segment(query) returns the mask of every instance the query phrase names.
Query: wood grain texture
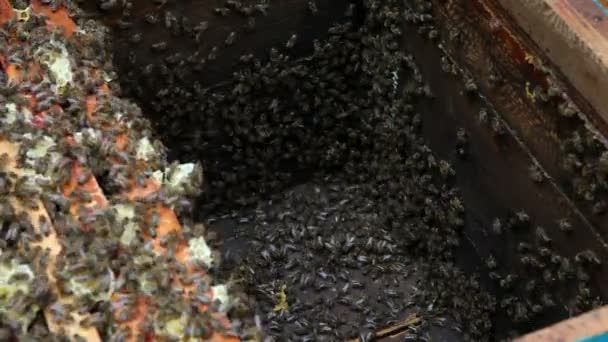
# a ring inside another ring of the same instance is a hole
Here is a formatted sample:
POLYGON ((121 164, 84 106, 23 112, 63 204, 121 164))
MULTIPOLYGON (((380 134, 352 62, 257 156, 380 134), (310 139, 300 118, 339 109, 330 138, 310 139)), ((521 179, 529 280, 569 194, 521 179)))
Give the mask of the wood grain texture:
POLYGON ((582 338, 596 335, 608 331, 608 306, 606 306, 559 323, 529 334, 515 340, 514 342, 548 342, 575 341, 582 338))
POLYGON ((608 107, 605 102, 606 94, 608 90, 608 15, 602 2, 590 0, 586 1, 572 0, 499 0, 500 4, 506 9, 526 32, 546 53, 549 59, 560 68, 563 73, 593 106, 605 121, 608 121, 608 107))

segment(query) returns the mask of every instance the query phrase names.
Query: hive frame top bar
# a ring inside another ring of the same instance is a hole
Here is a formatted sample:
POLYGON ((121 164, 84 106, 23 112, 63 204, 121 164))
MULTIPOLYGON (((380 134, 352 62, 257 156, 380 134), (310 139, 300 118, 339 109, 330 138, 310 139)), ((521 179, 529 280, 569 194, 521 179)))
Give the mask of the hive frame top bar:
POLYGON ((608 122, 608 107, 604 102, 606 90, 608 90, 608 2, 604 0, 497 0, 513 17, 519 25, 546 53, 548 58, 560 68, 562 72, 594 108, 598 113, 603 121, 608 122))

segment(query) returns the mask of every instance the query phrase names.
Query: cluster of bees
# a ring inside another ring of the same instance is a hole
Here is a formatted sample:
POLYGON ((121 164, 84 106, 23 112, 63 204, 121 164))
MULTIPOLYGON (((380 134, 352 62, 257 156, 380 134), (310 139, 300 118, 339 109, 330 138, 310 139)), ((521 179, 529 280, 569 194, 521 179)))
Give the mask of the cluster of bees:
MULTIPOLYGON (((590 248, 572 255, 561 253, 544 227, 533 225, 533 219, 523 211, 517 211, 502 220, 496 217, 489 232, 505 243, 505 250, 495 251, 486 258, 483 266, 488 272, 484 279, 493 285, 495 296, 495 320, 509 322, 504 334, 513 338, 519 333, 539 328, 537 319, 556 319, 553 317, 569 317, 602 305, 602 300, 594 290, 595 282, 593 278, 602 262, 590 248), (504 257, 506 253, 512 252, 518 256, 513 263, 504 257), (516 240, 513 236, 519 236, 516 240)), ((572 226, 568 219, 560 219, 553 228, 561 234, 573 235, 572 226)))
MULTIPOLYGON (((436 285, 429 282, 428 270, 441 267, 457 273, 452 264, 425 259, 438 252, 442 243, 437 236, 428 244, 432 252, 423 247, 425 235, 432 235, 433 228, 424 223, 416 205, 408 210, 397 208, 398 199, 405 203, 404 195, 382 196, 375 191, 384 190, 377 182, 351 183, 338 174, 314 180, 285 191, 282 198, 259 204, 254 210, 236 213, 238 236, 247 244, 243 251, 236 252, 228 247, 222 271, 229 272, 241 268, 235 277, 244 281, 246 291, 255 299, 255 310, 267 334, 279 340, 343 340, 358 337, 363 341, 370 341, 376 332, 405 318, 407 312, 424 312, 429 319, 423 326, 412 327, 407 336, 416 340, 427 338, 429 326, 438 318, 442 318, 446 328, 469 331, 469 326, 447 321, 441 306, 429 310, 427 305, 435 300, 430 288, 436 285), (387 221, 395 217, 395 213, 414 216, 398 224, 387 221), (285 306, 279 306, 281 294, 285 296, 285 306), (394 205, 386 204, 392 200, 394 205)), ((463 316, 478 313, 485 309, 477 300, 476 307, 466 304, 461 307, 463 316)), ((487 321, 474 332, 476 337, 485 333, 491 321, 487 321)), ((449 296, 455 295, 460 288, 453 287, 451 292, 437 292, 449 296)), ((468 280, 463 276, 459 285, 467 284, 468 280)), ((440 275, 456 279, 451 273, 440 275)), ((451 210, 439 207, 443 213, 451 210)))
MULTIPOLYGON (((109 339, 121 340, 129 332, 108 327, 133 319, 134 295, 111 300, 112 293, 142 291, 154 298, 156 315, 139 328, 167 337, 207 337, 215 330, 250 339, 259 329, 277 340, 373 340, 375 331, 398 321, 407 311, 415 311, 426 319, 409 329, 405 340, 425 340, 432 326, 448 326, 469 340, 491 339, 502 316, 511 328, 521 327, 545 312, 561 309, 554 292, 575 299, 574 307, 583 310, 600 304, 590 289, 591 274, 601 261, 591 250, 569 257, 557 254, 543 228, 534 226, 524 211, 495 221, 490 230, 498 237, 521 229, 533 232, 534 244, 521 241, 515 246, 524 270, 516 275, 505 271, 498 255, 485 259, 486 276, 462 271, 455 263, 456 249, 463 245, 464 206, 456 188, 450 186, 454 171, 448 162, 436 159, 421 137, 421 116, 416 110, 417 100, 433 98, 412 58, 402 54, 402 25, 407 21, 421 25, 420 33, 432 40, 438 39, 428 1, 418 1, 414 11, 397 0, 365 0, 349 3, 342 20, 331 27, 324 38, 313 41, 309 57, 293 60, 291 52, 300 45, 300 34, 292 34, 281 45, 268 50, 266 56, 242 55, 229 81, 210 88, 198 82, 244 34, 256 32, 256 19, 273 11, 271 1, 224 1, 210 14, 222 18, 240 17, 242 28, 227 31, 223 44, 205 47, 206 34, 215 29, 206 21, 194 23, 164 9, 165 2, 143 17, 146 24, 164 28, 171 40, 153 40, 128 20, 132 4, 109 0, 98 4, 103 11, 121 10, 119 29, 130 30, 131 44, 148 44, 151 56, 128 55, 133 72, 114 74, 101 28, 82 22, 83 32, 66 41, 58 32, 50 38, 39 16, 9 22, 0 34, 1 52, 11 64, 27 66, 30 61, 42 58, 51 74, 16 83, 0 71, 0 137, 20 146, 17 161, 27 174, 0 173, 0 192, 34 211, 38 205, 32 196, 39 196, 50 217, 35 224, 8 199, 0 203, 1 256, 0 286, 10 282, 6 302, 16 309, 0 310, 2 333, 46 338, 50 332, 32 305, 49 309, 58 321, 68 321, 74 304, 92 314, 83 324, 100 328, 109 339), (212 252, 199 238, 206 234, 204 226, 185 220, 182 235, 169 234, 160 242, 170 253, 158 256, 147 241, 132 237, 134 227, 154 238, 161 216, 147 213, 157 202, 172 207, 185 218, 193 216, 214 226, 213 217, 230 217, 246 247, 241 251, 226 250, 224 266, 216 271, 208 261, 212 252), (251 296, 239 305, 209 298, 209 289, 220 287, 208 278, 192 278, 175 258, 181 241, 188 241, 202 268, 251 296), (77 298, 71 305, 58 305, 45 273, 33 274, 49 257, 29 244, 50 233, 50 222, 65 242, 56 262, 58 289, 77 298), (73 175, 69 166, 75 159, 90 169, 76 178, 81 185, 96 177, 109 200, 108 207, 92 211, 83 205, 75 209, 72 203, 93 201, 88 191, 57 192, 73 175), (159 192, 134 201, 123 194, 134 182, 143 184, 152 177, 164 185, 159 192), (155 125, 154 129, 135 105, 98 90, 107 81, 118 90, 117 79, 124 92, 139 101, 155 125), (176 273, 182 282, 197 284, 195 300, 209 307, 198 311, 173 282, 176 273), (205 167, 205 182, 202 186, 199 166, 167 165, 166 156, 184 161, 200 161, 205 167), (187 54, 172 49, 173 43, 188 39, 204 47, 187 54), (94 93, 99 99, 94 120, 86 116, 86 97, 94 93), (75 211, 96 238, 92 240, 69 215, 75 211), (232 331, 214 318, 216 312, 231 314, 232 331), (68 74, 53 74, 53 65, 61 69, 63 52, 71 66, 68 74), (130 143, 119 149, 111 142, 124 133, 130 143), (49 111, 48 115, 33 125, 32 114, 49 111), (31 114, 24 93, 37 99, 31 114), (110 128, 117 117, 131 126, 110 128), (155 133, 170 147, 168 151, 150 136, 155 133), (76 145, 66 137, 69 131, 78 137, 76 145), (188 198, 198 194, 198 204, 188 198), (414 281, 414 289, 403 288, 414 281)), ((570 166, 588 180, 593 171, 608 169, 597 141, 577 132, 564 144, 570 166), (600 154, 588 173, 576 156, 591 149, 600 154)), ((463 158, 467 152, 467 132, 459 131, 456 149, 463 158)), ((307 0, 306 15, 317 16, 323 4, 307 0)), ((530 168, 530 176, 541 183, 545 176, 537 165, 530 168)), ((497 134, 505 134, 501 124, 495 117, 490 124, 497 134)), ((572 226, 565 220, 556 223, 564 233, 571 233, 572 226)), ((74 6, 73 2, 41 1, 52 6, 74 6)), ((10 165, 10 155, 1 156, 0 171, 10 165)), ((472 78, 463 85, 467 91, 477 92, 472 78)), ((594 198, 589 186, 579 193, 594 198)), ((488 112, 481 112, 479 121, 488 122, 488 112)), ((442 67, 449 72, 455 69, 447 62, 442 67)))
POLYGON ((39 15, 48 1, 12 9, 7 2, 1 1, 0 25, 0 340, 54 340, 121 341, 148 338, 161 340, 208 339, 235 341, 240 329, 237 319, 232 325, 225 316, 237 303, 238 294, 230 298, 226 284, 215 283, 208 273, 218 263, 205 240, 205 227, 184 218, 181 226, 174 213, 191 206, 189 198, 199 193, 202 182, 202 168, 196 163, 168 163, 164 146, 152 137, 152 128, 137 106, 111 93, 117 85, 103 36, 104 29, 92 22, 82 22, 77 27, 60 7, 56 8, 63 21, 39 15))
POLYGON ((561 146, 564 156, 562 160, 562 168, 573 175, 572 182, 569 186, 569 189, 576 198, 583 201, 587 210, 588 210, 594 215, 600 217, 606 213, 607 205, 605 195, 608 188, 608 183, 606 180, 606 170, 608 151, 605 141, 598 139, 599 135, 595 132, 590 130, 582 124, 581 127, 572 131, 564 141, 561 146))
MULTIPOLYGON (((310 56, 293 61, 289 50, 299 43, 296 34, 261 57, 251 54, 243 55, 229 82, 208 89, 187 79, 197 68, 196 59, 185 55, 169 61, 159 57, 156 63, 145 66, 151 77, 163 77, 162 89, 151 95, 141 77, 123 76, 123 90, 147 103, 162 139, 170 146, 170 153, 182 160, 201 160, 206 168, 206 185, 197 209, 207 217, 232 212, 233 222, 247 246, 241 254, 229 248, 222 274, 236 282, 245 282, 243 287, 254 300, 251 310, 260 316, 256 322, 267 334, 280 340, 337 340, 358 336, 365 341, 371 339, 375 330, 397 321, 409 306, 425 311, 438 296, 462 296, 465 288, 471 291, 459 308, 464 313, 452 327, 476 338, 489 335, 494 301, 472 279, 461 274, 452 262, 454 249, 460 242, 464 208, 456 190, 445 181, 454 173, 447 162, 436 160, 419 135, 421 119, 412 106, 418 98, 432 95, 412 66, 414 61, 400 53, 404 7, 400 1, 369 1, 349 5, 343 20, 330 28, 325 39, 314 40, 310 56), (399 284, 418 264, 424 274, 411 301, 399 284), (440 284, 448 284, 456 274, 462 279, 445 294, 440 284), (448 271, 443 273, 427 271, 440 268, 448 271)), ((441 300, 442 305, 430 306, 428 317, 444 316, 451 303, 441 300)), ((408 338, 425 338, 430 322, 411 330, 408 338)), ((221 16, 241 15, 227 4, 221 16)), ((227 35, 228 46, 238 43, 239 33, 227 35)), ((224 47, 217 46, 207 53, 221 57, 224 47)), ((205 68, 212 69, 215 58, 205 57, 205 68)), ((170 26, 187 38, 188 28, 170 26)), ((184 23, 178 16, 172 23, 184 23)), ((134 56, 134 62, 144 57, 134 56)))

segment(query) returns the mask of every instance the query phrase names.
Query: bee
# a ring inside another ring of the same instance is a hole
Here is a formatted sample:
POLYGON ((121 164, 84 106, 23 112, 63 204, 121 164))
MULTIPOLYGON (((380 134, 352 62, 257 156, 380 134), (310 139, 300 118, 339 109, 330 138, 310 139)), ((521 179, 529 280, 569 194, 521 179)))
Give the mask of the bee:
POLYGON ((487 259, 486 260, 486 266, 490 269, 495 269, 497 265, 496 261, 493 255, 489 255, 487 259))
POLYGON ((545 257, 551 256, 552 254, 551 250, 545 247, 540 247, 538 250, 540 256, 545 257))
POLYGON ((165 41, 161 41, 151 45, 151 49, 156 52, 162 52, 166 51, 168 46, 166 42, 165 41))
POLYGON ((293 34, 289 39, 286 44, 286 48, 289 49, 293 48, 297 41, 297 34, 293 34))
POLYGON ((505 133, 505 129, 503 124, 500 119, 496 116, 493 116, 491 124, 492 130, 496 136, 503 136, 505 133))
POLYGON ((132 29, 134 25, 132 22, 123 19, 116 21, 116 27, 117 27, 122 30, 127 30, 132 29))
POLYGON ((536 183, 540 183, 543 182, 544 178, 545 178, 543 170, 536 164, 534 164, 529 167, 529 175, 530 179, 536 183))
POLYGON ((236 33, 233 31, 231 32, 230 32, 228 36, 225 40, 224 43, 226 46, 230 46, 233 45, 234 41, 236 37, 236 33))
POLYGON ((534 304, 533 306, 532 304, 531 310, 532 312, 537 314, 538 313, 542 312, 543 310, 543 306, 538 304, 534 304))
POLYGON ((502 224, 499 218, 495 218, 492 223, 492 231, 496 234, 502 234, 503 231, 502 224))
POLYGON ((252 32, 255 30, 256 26, 256 21, 255 17, 252 16, 248 18, 245 27, 247 31, 252 32))
POLYGON ((108 339, 109 342, 119 342, 127 340, 130 335, 131 337, 131 331, 127 328, 119 328, 110 335, 108 339))
POLYGON ((548 284, 552 283, 555 279, 554 275, 553 274, 550 269, 544 269, 542 275, 543 275, 543 279, 546 284, 548 284))
POLYGON ((558 111, 562 116, 567 117, 572 117, 578 114, 580 111, 576 105, 570 100, 565 100, 567 101, 564 101, 558 105, 558 111))
POLYGON ((315 0, 312 0, 308 1, 308 9, 311 14, 316 15, 318 12, 318 8, 315 0))
POLYGON ((563 218, 557 221, 557 222, 559 230, 563 232, 569 233, 573 231, 573 228, 569 220, 565 218, 563 218))
POLYGON ((586 250, 576 254, 575 259, 576 262, 580 264, 584 264, 585 263, 590 264, 601 265, 602 263, 601 261, 595 253, 591 250, 586 250))
POLYGON ((152 13, 147 13, 149 14, 145 14, 144 17, 145 21, 149 24, 157 24, 160 20, 158 16, 152 13))
POLYGON ((606 202, 602 200, 599 200, 593 205, 592 210, 593 214, 600 215, 604 214, 606 210, 606 202))
POLYGON ((254 10, 265 16, 269 15, 268 14, 269 6, 267 3, 261 3, 254 5, 254 10))
POLYGON ((70 307, 57 301, 57 302, 53 303, 49 308, 49 310, 53 316, 53 317, 56 322, 66 322, 69 320, 70 316, 70 307))
POLYGON ((542 293, 541 300, 542 304, 547 308, 555 307, 556 305, 556 304, 549 293, 544 293, 543 295, 542 293))
POLYGON ((526 212, 522 210, 521 210, 515 213, 515 223, 519 226, 523 227, 528 226, 530 222, 530 218, 526 212))
POLYGON ((214 46, 209 53, 207 57, 208 62, 209 61, 213 61, 217 58, 217 54, 218 50, 217 46, 214 46))
POLYGON ((130 43, 135 44, 139 44, 143 39, 143 37, 141 33, 135 33, 131 35, 130 34, 129 41, 130 43))
POLYGON ((552 240, 548 235, 543 227, 539 226, 538 226, 536 230, 536 236, 541 243, 545 243, 546 244, 551 242, 552 240))
POLYGON ((209 26, 209 25, 208 21, 200 21, 193 29, 194 33, 195 32, 197 39, 198 42, 200 40, 198 39, 201 34, 208 30, 209 26))
POLYGON ((98 312, 93 312, 95 313, 89 313, 85 316, 83 320, 80 321, 80 325, 85 328, 94 327, 98 328, 102 326, 106 320, 106 319, 102 313, 98 312))
POLYGON ((77 178, 77 180, 78 184, 82 186, 83 185, 87 183, 88 183, 92 176, 92 174, 89 170, 85 170, 79 174, 77 178))
POLYGON ((37 210, 41 207, 39 207, 39 201, 35 198, 30 197, 22 199, 22 203, 27 209, 32 210, 37 210))
POLYGON ((217 7, 215 8, 214 9, 214 13, 220 16, 227 16, 227 15, 230 11, 230 9, 226 7, 217 7))
POLYGON ((24 177, 20 177, 15 184, 14 191, 15 195, 21 198, 33 197, 39 194, 41 190, 39 186, 37 186, 33 180, 26 176, 24 177))
POLYGON ((490 271, 488 275, 489 275, 490 279, 495 280, 500 280, 502 278, 501 275, 494 271, 490 271))
POLYGON ((191 319, 189 323, 186 326, 185 333, 187 337, 201 338, 207 335, 207 331, 205 326, 204 321, 200 320, 191 319))
POLYGON ((47 98, 47 99, 37 102, 35 107, 35 111, 37 112, 48 111, 54 103, 54 99, 50 98, 47 98))
POLYGON ((509 289, 513 287, 515 282, 517 278, 517 276, 512 274, 509 274, 506 276, 502 278, 499 283, 501 287, 502 288, 509 289))

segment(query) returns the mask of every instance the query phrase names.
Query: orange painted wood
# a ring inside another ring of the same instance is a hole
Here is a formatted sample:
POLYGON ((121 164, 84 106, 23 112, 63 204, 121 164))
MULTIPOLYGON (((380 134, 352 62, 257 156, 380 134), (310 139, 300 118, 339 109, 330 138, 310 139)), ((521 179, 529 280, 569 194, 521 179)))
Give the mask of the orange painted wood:
POLYGON ((0 0, 0 24, 2 24, 11 19, 12 15, 13 15, 13 11, 12 7, 8 1, 9 0, 0 0))
POLYGON ((608 306, 595 310, 556 324, 524 336, 515 340, 514 342, 565 342, 576 341, 585 337, 588 337, 603 333, 608 331, 608 306))
POLYGON ((76 29, 76 24, 71 18, 66 8, 61 7, 55 10, 53 10, 48 6, 43 5, 40 0, 33 0, 31 3, 32 8, 35 12, 43 15, 48 17, 47 24, 51 27, 59 27, 63 28, 66 37, 70 37, 76 29))
POLYGON ((606 102, 608 91, 608 1, 604 0, 497 0, 511 15, 528 35, 545 51, 547 56, 562 72, 594 108, 604 121, 608 122, 608 106, 606 102))

